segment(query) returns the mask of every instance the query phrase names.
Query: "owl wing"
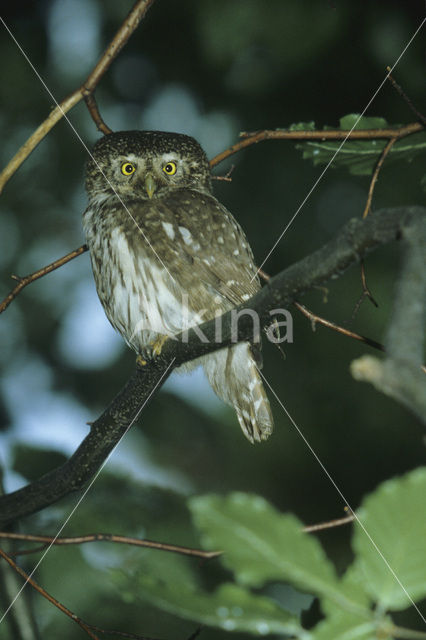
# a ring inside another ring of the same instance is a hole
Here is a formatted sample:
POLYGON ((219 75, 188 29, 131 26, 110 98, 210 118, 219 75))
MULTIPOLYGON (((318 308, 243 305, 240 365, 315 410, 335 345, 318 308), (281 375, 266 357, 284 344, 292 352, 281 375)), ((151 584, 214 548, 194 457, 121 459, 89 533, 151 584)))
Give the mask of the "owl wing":
POLYGON ((203 285, 210 291, 212 296, 219 296, 223 299, 225 308, 240 304, 253 296, 260 288, 259 282, 252 252, 242 229, 227 209, 212 196, 192 190, 181 190, 173 193, 173 206, 174 230, 178 241, 174 246, 182 255, 182 259, 192 262, 192 268, 203 285))

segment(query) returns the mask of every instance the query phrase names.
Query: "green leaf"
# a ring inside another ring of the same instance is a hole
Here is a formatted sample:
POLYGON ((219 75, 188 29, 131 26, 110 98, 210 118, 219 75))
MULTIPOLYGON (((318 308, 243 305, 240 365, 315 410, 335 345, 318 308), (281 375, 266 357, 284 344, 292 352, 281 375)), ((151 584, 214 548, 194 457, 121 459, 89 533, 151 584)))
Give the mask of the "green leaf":
POLYGON ((309 122, 302 122, 291 124, 288 130, 289 131, 314 131, 315 129, 315 124, 314 120, 309 122))
MULTIPOLYGON (((370 616, 372 600, 366 592, 364 586, 364 577, 359 572, 353 563, 346 571, 340 581, 339 586, 341 593, 345 595, 351 606, 343 608, 351 613, 355 613, 365 618, 370 616)), ((323 598, 321 602, 321 607, 325 615, 335 615, 336 611, 343 611, 339 604, 336 605, 336 602, 327 598, 323 598)))
POLYGON ((299 637, 308 636, 301 627, 298 619, 282 609, 278 604, 268 598, 252 594, 242 587, 232 584, 224 584, 212 593, 206 592, 187 580, 162 580, 142 572, 139 576, 137 591, 139 595, 143 595, 144 599, 165 611, 204 624, 221 628, 228 631, 248 632, 256 635, 279 634, 290 634, 299 637))
POLYGON ((327 558, 318 541, 302 532, 302 523, 291 515, 282 515, 260 497, 241 493, 234 493, 227 497, 213 496, 198 497, 190 500, 190 507, 196 524, 203 533, 203 544, 209 549, 220 549, 224 551, 220 559, 223 564, 234 572, 237 580, 240 584, 258 587, 269 581, 275 580, 288 581, 302 590, 321 596, 326 596, 342 605, 352 606, 340 588, 333 566, 327 558))
POLYGON ((398 610, 408 607, 412 602, 426 597, 426 468, 420 468, 402 477, 390 480, 384 483, 371 495, 365 499, 358 513, 362 526, 356 526, 353 539, 353 546, 356 553, 355 568, 363 577, 364 588, 383 609, 398 610))
MULTIPOLYGON (((377 640, 378 636, 376 630, 377 625, 373 618, 372 613, 368 619, 356 615, 341 611, 333 615, 328 617, 317 625, 311 632, 311 640, 377 640)), ((391 640, 388 636, 380 635, 381 640, 391 640)))
POLYGON ((354 113, 343 116, 339 121, 339 128, 342 130, 350 130, 353 128, 357 130, 374 129, 378 129, 387 128, 390 126, 388 122, 384 118, 380 117, 360 116, 359 114, 354 113))
MULTIPOLYGON (((373 139, 359 140, 336 141, 311 141, 300 143, 295 147, 303 151, 303 158, 312 160, 315 165, 325 165, 332 161, 332 167, 347 167, 351 174, 358 175, 370 175, 374 169, 387 140, 373 139)), ((405 159, 410 162, 415 155, 426 151, 426 131, 405 137, 394 144, 388 155, 389 160, 405 159)), ((390 128, 390 126, 385 119, 378 117, 361 117, 357 114, 349 114, 340 119, 340 130, 348 131, 353 128, 357 130, 390 128)), ((333 127, 324 127, 325 132, 333 127)))

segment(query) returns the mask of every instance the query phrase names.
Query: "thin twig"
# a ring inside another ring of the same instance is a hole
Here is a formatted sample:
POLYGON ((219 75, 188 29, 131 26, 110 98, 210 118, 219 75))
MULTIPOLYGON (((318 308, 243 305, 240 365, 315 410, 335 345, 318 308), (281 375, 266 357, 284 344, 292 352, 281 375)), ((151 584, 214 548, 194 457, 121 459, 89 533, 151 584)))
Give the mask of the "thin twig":
MULTIPOLYGON (((313 328, 317 323, 327 327, 344 335, 363 342, 374 348, 384 351, 384 346, 377 342, 347 329, 325 319, 311 311, 305 306, 300 303, 295 301, 293 304, 301 313, 311 321, 313 328)), ((259 268, 258 272, 261 278, 267 282, 270 280, 271 276, 259 268)))
POLYGON ((94 640, 99 640, 98 636, 95 635, 87 624, 61 603, 57 600, 37 583, 27 574, 0 548, 0 555, 25 581, 62 612, 74 621, 94 640))
POLYGON ((212 178, 213 180, 222 181, 232 182, 232 178, 231 175, 236 165, 232 164, 230 168, 226 174, 222 176, 220 175, 213 175, 212 178))
POLYGON ((374 298, 367 284, 366 279, 364 263, 364 259, 361 262, 361 279, 364 292, 365 290, 365 295, 368 296, 368 297, 376 308, 379 306, 377 302, 374 298))
POLYGON ((351 513, 350 515, 337 519, 317 524, 307 526, 303 527, 302 531, 306 533, 310 533, 319 531, 340 526, 347 524, 355 520, 355 516, 351 513))
MULTIPOLYGON (((96 65, 83 84, 54 108, 47 117, 27 140, 10 161, 0 175, 0 194, 8 181, 34 149, 47 134, 66 113, 86 96, 93 92, 102 77, 108 69, 112 62, 129 39, 148 10, 155 0, 138 0, 118 30, 96 65)), ((96 112, 89 110, 92 116, 96 112)), ((94 122, 98 126, 99 120, 94 122)))
POLYGON ((87 245, 83 245, 73 251, 36 271, 26 276, 22 277, 12 275, 13 279, 19 282, 4 299, 0 304, 0 314, 4 311, 24 287, 60 267, 88 250, 87 245))
POLYGON ((380 343, 349 330, 321 317, 314 313, 298 302, 293 302, 294 306, 304 315, 309 319, 314 327, 316 323, 318 323, 346 336, 360 341, 372 347, 381 351, 384 351, 384 346, 380 343))
POLYGON ((305 141, 316 140, 323 141, 327 140, 360 139, 386 139, 401 138, 422 131, 425 127, 421 124, 416 122, 397 128, 369 129, 343 130, 318 130, 314 131, 304 130, 300 131, 280 130, 263 130, 255 132, 242 132, 240 135, 242 139, 230 147, 213 158, 210 162, 211 166, 215 166, 230 156, 236 153, 242 149, 265 140, 298 140, 305 141))
MULTIPOLYGON (((362 215, 362 219, 366 218, 371 208, 371 204, 375 187, 380 171, 387 156, 395 143, 399 139, 397 136, 393 138, 389 139, 382 151, 376 165, 371 179, 365 207, 362 215)), ((351 318, 354 319, 358 312, 364 300, 367 298, 371 301, 374 306, 378 307, 378 304, 374 298, 368 286, 366 281, 365 266, 364 261, 361 261, 361 278, 363 290, 361 295, 356 304, 351 318)))
POLYGON ((368 214, 370 210, 373 195, 375 186, 378 178, 379 173, 381 169, 385 159, 393 146, 398 139, 398 136, 393 138, 389 139, 387 143, 383 149, 379 158, 372 176, 368 193, 366 204, 363 213, 362 217, 365 218, 368 214))
POLYGON ((362 292, 354 307, 351 318, 352 322, 357 315, 362 304, 367 297, 377 309, 379 305, 373 296, 369 287, 366 280, 365 267, 364 259, 360 261, 361 268, 361 274, 362 292))
POLYGON ((99 111, 96 100, 93 93, 89 92, 83 94, 84 100, 91 116, 96 125, 97 129, 105 135, 112 133, 112 131, 106 124, 102 118, 99 111))
MULTIPOLYGON (((95 542, 109 542, 122 544, 126 544, 165 551, 206 559, 211 559, 221 555, 221 551, 206 551, 177 545, 118 535, 98 533, 80 536, 62 537, 55 538, 54 536, 41 535, 23 534, 12 532, 0 532, 0 539, 16 540, 28 542, 42 542, 42 543, 60 546, 80 544, 95 542)), ((22 552, 19 551, 12 554, 17 555, 22 552)))
POLYGON ((399 84, 394 79, 391 74, 391 69, 388 65, 387 70, 388 74, 388 78, 394 88, 402 97, 412 111, 424 126, 426 126, 426 118, 414 105, 410 99, 399 84))

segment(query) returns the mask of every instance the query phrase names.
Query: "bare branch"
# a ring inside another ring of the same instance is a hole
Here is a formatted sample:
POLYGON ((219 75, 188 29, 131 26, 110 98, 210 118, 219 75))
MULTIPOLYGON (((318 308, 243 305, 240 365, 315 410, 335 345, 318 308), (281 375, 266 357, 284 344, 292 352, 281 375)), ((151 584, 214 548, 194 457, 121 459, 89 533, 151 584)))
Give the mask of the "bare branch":
POLYGON ((414 105, 411 100, 407 95, 399 84, 394 79, 391 74, 391 69, 388 65, 387 70, 388 74, 387 78, 395 89, 401 96, 418 119, 426 127, 426 118, 414 105))
POLYGON ((370 210, 373 195, 376 182, 377 182, 378 176, 384 162, 387 156, 394 144, 398 139, 398 137, 394 137, 389 139, 387 143, 383 149, 375 167, 371 180, 366 203, 363 213, 362 217, 365 218, 368 214, 370 210))
POLYGON ((422 124, 415 122, 401 127, 393 128, 373 129, 339 130, 293 131, 281 129, 277 130, 263 130, 255 132, 241 132, 242 139, 216 156, 210 162, 211 166, 215 166, 230 156, 247 147, 262 141, 269 140, 299 140, 304 141, 317 140, 321 141, 332 140, 374 139, 398 139, 421 131, 425 128, 422 124))
POLYGON ((12 275, 12 278, 19 282, 4 299, 0 304, 0 313, 2 313, 16 297, 24 287, 60 267, 88 250, 87 245, 83 245, 48 265, 43 267, 35 272, 23 277, 12 275))
POLYGON ((107 630, 91 624, 83 620, 55 598, 42 587, 29 575, 20 568, 13 560, 13 559, 0 548, 0 557, 4 559, 16 573, 20 575, 25 581, 29 585, 52 604, 75 622, 85 631, 88 636, 94 640, 101 640, 94 632, 102 633, 104 635, 111 635, 118 636, 135 640, 155 640, 145 636, 113 630, 107 630))
MULTIPOLYGON (((65 464, 25 487, 0 498, 0 526, 3 527, 19 518, 44 508, 67 494, 81 489, 87 484, 139 414, 142 407, 166 379, 172 368, 205 354, 234 343, 235 335, 232 324, 233 310, 221 316, 222 340, 216 343, 216 318, 165 342, 161 355, 142 367, 138 367, 124 387, 100 417, 91 424, 90 432, 73 455, 65 464), (199 329, 203 332, 208 342, 200 342, 199 329)), ((251 300, 244 303, 245 310, 249 307, 257 312, 262 326, 268 326, 271 321, 270 311, 279 307, 286 308, 307 291, 324 283, 333 277, 337 277, 373 250, 400 237, 404 237, 407 232, 426 212, 422 207, 407 207, 381 210, 363 220, 355 219, 346 224, 332 240, 312 254, 289 267, 271 279, 251 300)), ((252 318, 245 315, 239 318, 237 340, 250 340, 252 336, 252 318)))
MULTIPOLYGON (((384 346, 381 344, 369 338, 356 333, 345 328, 316 314, 300 303, 294 300, 293 304, 301 313, 311 321, 312 330, 315 330, 316 324, 320 324, 346 336, 363 342, 374 348, 384 351, 384 346)), ((267 273, 260 269, 258 271, 260 277, 267 282, 272 278, 267 273)))
POLYGON ((336 519, 329 521, 312 525, 304 526, 303 531, 307 533, 311 533, 333 528, 347 524, 352 522, 355 520, 355 516, 351 512, 351 514, 342 518, 336 519))
MULTIPOLYGON (((125 544, 153 549, 206 559, 211 559, 221 555, 221 551, 205 551, 198 549, 143 539, 119 535, 98 533, 79 536, 63 537, 59 537, 44 535, 23 534, 12 532, 0 532, 0 539, 30 542, 41 542, 45 545, 65 546, 70 545, 76 545, 95 542, 107 542, 121 544, 125 544)), ((10 554, 14 556, 22 554, 21 550, 10 554)), ((40 548, 28 550, 31 552, 40 550, 40 548)))
POLYGON ((105 135, 112 133, 112 131, 106 124, 102 118, 99 111, 95 97, 93 93, 87 92, 89 93, 84 94, 84 99, 87 107, 92 118, 96 125, 97 129, 105 135))
POLYGON ((360 341, 378 350, 384 351, 384 346, 381 344, 369 338, 356 333, 345 328, 331 321, 325 319, 309 310, 303 305, 297 302, 293 302, 294 306, 311 321, 313 329, 317 323, 322 325, 346 336, 360 341))
MULTIPOLYGON (((47 134, 68 111, 84 98, 92 93, 113 61, 135 30, 139 23, 155 0, 138 0, 104 52, 96 65, 83 84, 54 108, 46 119, 33 133, 10 161, 0 175, 0 194, 5 185, 11 177, 35 148, 47 134)), ((92 116, 99 112, 93 108, 88 110, 92 116)), ((95 119, 95 124, 99 126, 99 120, 95 119)))
POLYGON ((354 320, 357 315, 362 304, 367 297, 373 305, 377 308, 379 306, 377 302, 373 296, 369 287, 366 280, 365 265, 363 259, 360 263, 361 269, 361 274, 362 292, 357 301, 355 305, 354 309, 352 313, 352 320, 354 320))
POLYGON ((90 637, 94 640, 99 640, 99 638, 91 631, 90 626, 85 623, 71 611, 40 586, 27 574, 0 548, 0 555, 25 581, 27 583, 62 612, 78 624, 87 634, 90 637))

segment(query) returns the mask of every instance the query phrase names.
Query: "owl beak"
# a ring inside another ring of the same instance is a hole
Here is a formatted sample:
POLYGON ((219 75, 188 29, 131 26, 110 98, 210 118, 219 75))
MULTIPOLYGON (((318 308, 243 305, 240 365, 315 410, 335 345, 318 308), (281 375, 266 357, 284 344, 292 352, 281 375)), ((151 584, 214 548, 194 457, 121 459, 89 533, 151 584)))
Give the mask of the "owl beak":
POLYGON ((148 173, 145 178, 144 186, 147 194, 151 199, 156 189, 156 184, 154 178, 152 174, 148 173))

